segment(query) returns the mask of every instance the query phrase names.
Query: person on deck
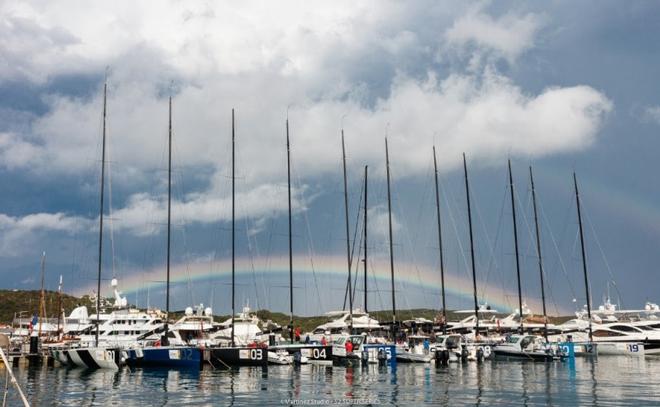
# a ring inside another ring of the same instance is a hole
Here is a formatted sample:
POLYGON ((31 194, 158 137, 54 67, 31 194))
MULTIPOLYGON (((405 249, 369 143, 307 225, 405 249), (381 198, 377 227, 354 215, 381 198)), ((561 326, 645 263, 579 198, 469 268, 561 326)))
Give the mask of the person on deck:
POLYGON ((327 345, 327 341, 324 335, 323 337, 322 335, 321 342, 320 341, 321 345, 325 346, 327 345))
POLYGON ((353 352, 353 345, 352 341, 348 340, 347 340, 345 345, 346 353, 347 355, 353 352))
POLYGON ((300 342, 301 334, 301 329, 300 327, 296 327, 294 333, 295 331, 295 340, 296 342, 300 342))

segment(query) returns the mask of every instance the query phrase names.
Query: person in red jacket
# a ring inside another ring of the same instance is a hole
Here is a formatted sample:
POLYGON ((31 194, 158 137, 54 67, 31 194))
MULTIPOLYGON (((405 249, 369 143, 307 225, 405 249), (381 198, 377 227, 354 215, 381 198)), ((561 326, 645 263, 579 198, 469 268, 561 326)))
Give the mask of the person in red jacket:
POLYGON ((352 341, 348 340, 345 345, 346 353, 347 355, 353 352, 353 345, 352 341))

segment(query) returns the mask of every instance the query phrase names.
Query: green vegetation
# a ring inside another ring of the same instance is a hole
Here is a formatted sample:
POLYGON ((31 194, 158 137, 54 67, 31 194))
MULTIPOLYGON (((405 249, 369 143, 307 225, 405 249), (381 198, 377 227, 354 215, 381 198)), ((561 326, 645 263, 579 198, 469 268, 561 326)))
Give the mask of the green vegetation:
MULTIPOLYGON (((38 312, 40 297, 40 290, 24 291, 0 290, 0 323, 11 324, 15 314, 22 313, 22 317, 29 317, 38 312)), ((86 305, 91 310, 92 303, 88 295, 81 298, 68 295, 63 293, 61 299, 62 303, 62 307, 67 315, 76 307, 80 305, 86 305)), ((46 317, 57 318, 58 293, 53 291, 45 291, 46 317)))
MULTIPOLYGON (((16 313, 24 312, 23 317, 28 317, 38 311, 40 290, 26 291, 0 290, 0 323, 10 324, 16 313)), ((425 318, 432 321, 441 316, 440 310, 431 309, 398 310, 397 317, 399 321, 417 318, 425 318)), ((93 312, 95 306, 89 296, 78 297, 62 294, 62 307, 67 315, 76 307, 80 305, 86 305, 90 313, 93 312)), ((331 320, 327 315, 306 317, 294 316, 294 327, 300 327, 302 332, 310 332, 316 327, 331 320)), ((269 320, 282 326, 285 334, 289 323, 289 315, 281 312, 272 312, 268 310, 260 310, 255 313, 264 322, 269 320)), ((47 317, 57 318, 57 292, 45 291, 45 297, 47 317)), ((371 311, 370 316, 382 322, 392 321, 392 311, 371 311)), ((456 321, 466 317, 466 314, 458 314, 448 310, 447 315, 449 321, 456 321)), ((550 322, 561 323, 572 317, 550 317, 550 322)), ((213 318, 218 322, 226 321, 231 315, 218 315, 213 318)), ((183 316, 183 311, 171 312, 171 319, 175 320, 183 316)), ((504 314, 498 316, 503 318, 504 314)))

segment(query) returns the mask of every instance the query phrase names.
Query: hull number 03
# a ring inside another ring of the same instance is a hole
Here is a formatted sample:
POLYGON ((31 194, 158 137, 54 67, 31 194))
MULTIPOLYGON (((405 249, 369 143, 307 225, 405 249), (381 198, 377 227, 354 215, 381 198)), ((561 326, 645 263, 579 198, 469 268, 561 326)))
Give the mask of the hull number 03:
POLYGON ((255 360, 262 360, 263 358, 263 353, 262 349, 251 349, 250 352, 250 359, 255 360))

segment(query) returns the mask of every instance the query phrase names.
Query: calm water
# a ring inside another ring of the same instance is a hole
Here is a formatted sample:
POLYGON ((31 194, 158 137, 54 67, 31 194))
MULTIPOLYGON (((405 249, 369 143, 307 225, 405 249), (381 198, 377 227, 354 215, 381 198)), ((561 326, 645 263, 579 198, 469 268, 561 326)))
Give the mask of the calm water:
MULTIPOLYGON (((474 363, 444 367, 399 364, 395 370, 388 367, 350 368, 307 366, 297 368, 286 366, 272 366, 265 372, 258 368, 242 368, 232 371, 213 370, 207 367, 199 372, 164 370, 123 369, 117 372, 45 367, 36 368, 24 367, 15 368, 15 374, 33 406, 71 406, 113 405, 120 406, 257 405, 314 405, 342 404, 365 405, 370 402, 375 405, 513 405, 660 405, 660 359, 636 359, 621 357, 602 357, 594 361, 578 359, 574 363, 562 362, 549 363, 488 361, 478 365, 474 363)), ((10 389, 8 405, 19 405, 16 392, 10 389)), ((2 385, 4 389, 5 371, 0 368, 2 385)))

